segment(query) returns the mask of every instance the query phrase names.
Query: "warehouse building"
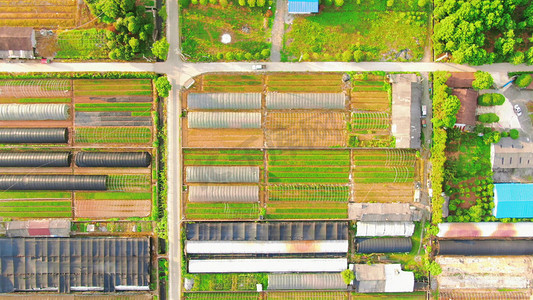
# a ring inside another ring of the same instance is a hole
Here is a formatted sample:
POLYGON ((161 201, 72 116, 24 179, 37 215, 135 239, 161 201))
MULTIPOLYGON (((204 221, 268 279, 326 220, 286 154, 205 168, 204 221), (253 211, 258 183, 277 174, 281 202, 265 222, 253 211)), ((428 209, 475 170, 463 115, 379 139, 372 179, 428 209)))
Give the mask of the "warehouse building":
POLYGON ((494 202, 495 206, 492 214, 497 218, 533 218, 533 183, 496 183, 494 186, 494 202))
POLYGON ((440 240, 438 243, 438 254, 443 255, 479 256, 489 256, 512 255, 533 255, 533 240, 511 240, 513 241, 505 240, 440 240))
POLYGON ((0 238, 0 293, 21 292, 40 292, 44 291, 60 293, 81 292, 149 291, 150 279, 150 243, 148 238, 0 238))
POLYGON ((358 293, 366 293, 413 292, 414 288, 414 273, 401 270, 401 264, 376 264, 372 265, 362 264, 355 264, 354 266, 355 278, 355 288, 358 293))
POLYGON ((439 232, 437 235, 440 238, 498 238, 529 238, 533 237, 533 223, 529 222, 506 223, 496 222, 482 222, 480 223, 442 223, 438 224, 439 232))

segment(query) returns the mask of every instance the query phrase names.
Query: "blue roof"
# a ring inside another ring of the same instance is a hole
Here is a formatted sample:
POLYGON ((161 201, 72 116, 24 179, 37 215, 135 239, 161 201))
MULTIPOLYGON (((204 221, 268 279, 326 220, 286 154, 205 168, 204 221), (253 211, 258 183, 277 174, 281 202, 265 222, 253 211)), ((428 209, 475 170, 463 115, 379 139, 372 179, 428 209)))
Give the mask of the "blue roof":
POLYGON ((318 13, 319 9, 319 1, 317 0, 289 0, 288 3, 289 4, 288 8, 288 12, 291 13, 318 13))
POLYGON ((533 218, 533 184, 509 183, 501 183, 499 184, 494 184, 494 199, 495 203, 494 214, 496 218, 533 218))

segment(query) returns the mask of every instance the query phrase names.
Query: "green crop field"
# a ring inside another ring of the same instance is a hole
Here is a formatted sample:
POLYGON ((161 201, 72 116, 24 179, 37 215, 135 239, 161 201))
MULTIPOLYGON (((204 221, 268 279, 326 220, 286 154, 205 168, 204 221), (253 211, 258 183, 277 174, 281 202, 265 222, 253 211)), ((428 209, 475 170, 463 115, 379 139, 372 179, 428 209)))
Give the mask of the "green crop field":
POLYGON ((327 292, 309 291, 305 292, 301 291, 294 291, 290 292, 267 292, 267 300, 348 300, 348 294, 345 292, 327 292))
POLYGON ((188 220, 233 219, 257 219, 259 215, 259 207, 257 203, 187 203, 186 205, 185 214, 188 220))
POLYGON ((341 202, 315 202, 307 203, 299 201, 293 202, 283 202, 276 201, 267 203, 266 216, 267 219, 348 219, 347 203, 341 202))
POLYGON ((366 112, 362 113, 356 112, 358 113, 352 113, 351 130, 352 131, 356 132, 360 130, 381 130, 390 128, 390 119, 388 113, 378 112, 366 112))
POLYGON ((214 292, 203 292, 199 293, 199 292, 194 293, 194 292, 185 293, 185 299, 190 300, 257 300, 261 298, 261 294, 257 293, 248 293, 230 292, 226 293, 214 292))
POLYGON ((33 218, 44 218, 67 217, 72 217, 71 192, 51 191, 4 191, 0 193, 0 217, 33 218))
POLYGON ((59 32, 57 41, 59 47, 59 51, 57 51, 56 58, 72 58, 91 59, 108 58, 109 49, 107 46, 107 42, 105 34, 107 30, 93 29, 86 30, 71 30, 59 32))
POLYGON ((263 166, 264 156, 263 151, 259 150, 183 150, 183 161, 185 166, 211 166, 222 165, 245 166, 263 166))
POLYGON ((226 75, 222 76, 218 75, 204 75, 202 78, 202 90, 206 92, 263 92, 263 81, 262 76, 254 75, 226 75))
POLYGON ((149 175, 108 175, 107 184, 108 190, 113 191, 131 191, 146 190, 150 190, 151 186, 151 181, 149 175))
POLYGON ((315 74, 311 75, 297 74, 276 74, 267 76, 267 90, 273 92, 273 91, 282 92, 327 92, 336 93, 342 92, 341 81, 341 74, 315 74))
POLYGON ((75 104, 75 110, 83 112, 101 112, 110 111, 115 112, 113 111, 128 112, 150 112, 152 108, 152 103, 81 103, 79 104, 75 104))
POLYGON ((152 198, 152 194, 144 192, 76 192, 76 199, 81 200, 144 200, 152 198))
POLYGON ((414 166, 416 160, 416 156, 415 151, 394 149, 392 150, 360 150, 354 151, 354 166, 414 166))
POLYGON ((288 201, 321 202, 321 201, 328 202, 348 202, 350 194, 350 188, 347 186, 323 185, 272 185, 268 187, 268 201, 288 201))
POLYGON ((103 127, 79 127, 75 129, 74 140, 77 143, 89 143, 101 144, 124 143, 139 144, 150 143, 152 139, 151 129, 146 127, 111 127, 107 128, 103 127))

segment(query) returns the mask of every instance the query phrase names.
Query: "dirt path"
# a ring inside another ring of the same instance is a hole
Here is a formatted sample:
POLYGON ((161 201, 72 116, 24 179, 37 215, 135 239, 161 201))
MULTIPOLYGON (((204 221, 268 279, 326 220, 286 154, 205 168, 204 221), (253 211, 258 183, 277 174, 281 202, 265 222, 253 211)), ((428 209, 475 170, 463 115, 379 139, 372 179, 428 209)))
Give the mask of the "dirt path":
POLYGON ((271 52, 271 56, 270 58, 272 62, 281 62, 281 56, 280 52, 283 45, 283 38, 285 21, 285 17, 288 9, 286 0, 276 0, 276 9, 274 23, 272 29, 272 36, 271 40, 272 44, 271 52))

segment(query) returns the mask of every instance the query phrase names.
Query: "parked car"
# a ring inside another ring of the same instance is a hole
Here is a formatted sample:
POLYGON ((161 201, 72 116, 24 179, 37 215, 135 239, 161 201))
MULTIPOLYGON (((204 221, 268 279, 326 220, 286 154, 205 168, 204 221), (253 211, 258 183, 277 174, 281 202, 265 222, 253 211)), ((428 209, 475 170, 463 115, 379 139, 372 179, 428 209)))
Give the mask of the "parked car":
POLYGON ((517 116, 521 116, 522 115, 522 111, 518 104, 517 104, 515 105, 514 106, 514 110, 517 115, 517 116))
POLYGON ((427 107, 426 105, 422 105, 421 110, 421 114, 422 118, 425 118, 427 115, 427 107))
POLYGON ((423 128, 427 127, 427 123, 426 119, 422 119, 421 121, 422 127, 425 127, 423 128))
POLYGON ((266 65, 259 64, 255 64, 253 65, 252 66, 252 70, 262 70, 266 69, 266 65))

